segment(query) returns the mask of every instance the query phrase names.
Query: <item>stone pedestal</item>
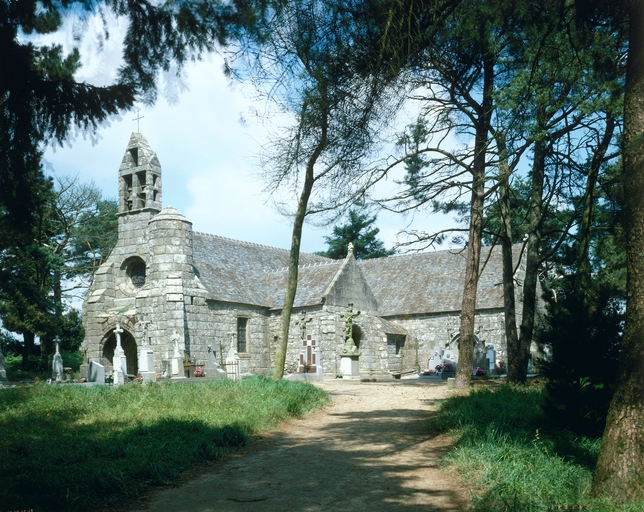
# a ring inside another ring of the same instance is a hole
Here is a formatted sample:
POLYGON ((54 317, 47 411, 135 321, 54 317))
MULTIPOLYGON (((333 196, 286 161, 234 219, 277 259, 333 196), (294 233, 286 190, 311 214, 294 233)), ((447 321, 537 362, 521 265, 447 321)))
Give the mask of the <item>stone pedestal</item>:
POLYGON ((115 350, 113 358, 113 385, 120 385, 124 384, 127 380, 127 360, 122 348, 119 344, 115 350))
POLYGON ((141 350, 139 357, 139 373, 142 378, 144 383, 156 382, 156 372, 155 367, 154 352, 149 345, 144 345, 141 350))
POLYGON ((343 378, 349 378, 347 379, 355 378, 359 378, 359 356, 352 355, 348 356, 343 355, 341 358, 341 370, 343 378))
POLYGON ((172 371, 172 378, 185 378, 183 367, 183 362, 181 357, 173 357, 171 366, 172 366, 171 373, 172 371))

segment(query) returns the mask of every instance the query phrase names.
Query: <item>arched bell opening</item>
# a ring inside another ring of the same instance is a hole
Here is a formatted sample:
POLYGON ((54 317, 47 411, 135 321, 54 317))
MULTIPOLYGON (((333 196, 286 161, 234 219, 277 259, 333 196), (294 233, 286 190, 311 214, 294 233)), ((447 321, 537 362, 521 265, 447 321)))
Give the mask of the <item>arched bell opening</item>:
MULTIPOLYGON (((121 334, 121 344, 127 360, 127 374, 133 376, 138 374, 138 351, 136 342, 132 334, 125 330, 121 334)), ((103 343, 103 349, 102 353, 103 357, 103 363, 110 372, 113 368, 113 361, 114 351, 116 347, 116 336, 113 329, 105 336, 103 343)))

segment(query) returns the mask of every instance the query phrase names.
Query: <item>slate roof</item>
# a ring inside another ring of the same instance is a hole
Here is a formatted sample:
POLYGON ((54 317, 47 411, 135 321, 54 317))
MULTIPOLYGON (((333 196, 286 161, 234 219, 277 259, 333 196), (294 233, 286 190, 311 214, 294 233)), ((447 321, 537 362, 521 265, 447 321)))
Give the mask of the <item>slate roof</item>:
MULTIPOLYGON (((321 304, 324 292, 342 265, 342 260, 332 260, 324 258, 326 261, 314 264, 300 265, 298 272, 298 285, 294 303, 294 307, 301 307, 317 305, 321 304)), ((288 268, 284 268, 278 271, 269 272, 265 274, 266 280, 268 305, 272 308, 279 308, 283 307, 288 277, 288 268)), ((302 261, 302 253, 299 260, 302 261)))
MULTIPOLYGON (((278 292, 273 288, 281 284, 276 275, 273 283, 267 273, 288 268, 289 250, 261 245, 198 232, 194 232, 193 242, 194 252, 194 265, 203 283, 211 294, 211 299, 266 307, 272 304, 270 297, 281 296, 283 301, 283 288, 278 292)), ((303 253, 299 255, 301 264, 308 265, 316 263, 336 262, 327 258, 311 254, 303 253)), ((306 286, 302 290, 299 296, 306 295, 306 286)))
MULTIPOLYGON (((378 313, 383 316, 460 311, 464 283, 466 250, 446 250, 433 252, 400 255, 383 258, 364 260, 358 262, 367 281, 378 303, 378 313)), ((477 294, 477 309, 494 309, 503 307, 501 252, 500 247, 496 247, 481 274, 477 294)), ((490 248, 483 247, 481 257, 481 265, 486 262, 490 248)), ((520 246, 514 246, 515 261, 519 256, 520 246)))
MULTIPOLYGON (((460 311, 464 281, 466 250, 448 250, 432 252, 400 255, 357 262, 378 303, 378 315, 389 316, 460 311)), ((217 300, 279 309, 283 304, 288 275, 289 250, 272 247, 196 232, 194 236, 194 264, 203 283, 209 291, 212 299, 217 300)), ((297 291, 294 307, 321 305, 324 292, 341 267, 343 261, 301 252, 297 291)), ((481 263, 487 262, 480 277, 477 295, 477 309, 495 309, 503 307, 501 249, 496 247, 488 261, 489 247, 482 250, 481 263)), ((515 261, 519 257, 520 245, 514 248, 515 261)))

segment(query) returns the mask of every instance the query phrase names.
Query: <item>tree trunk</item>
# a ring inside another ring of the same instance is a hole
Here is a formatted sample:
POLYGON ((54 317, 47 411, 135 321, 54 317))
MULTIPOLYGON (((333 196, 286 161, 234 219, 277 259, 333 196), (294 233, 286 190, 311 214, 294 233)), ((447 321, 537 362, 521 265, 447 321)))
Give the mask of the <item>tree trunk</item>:
POLYGON ((29 366, 29 356, 33 353, 35 341, 35 334, 29 331, 25 331, 23 335, 24 344, 22 358, 22 368, 26 370, 29 366))
POLYGON ((516 362, 520 361, 520 347, 517 329, 514 278, 514 266, 512 250, 511 210, 510 205, 509 182, 511 172, 508 163, 508 158, 505 140, 505 134, 500 133, 496 138, 499 155, 499 208, 501 219, 501 246, 502 250, 504 313, 504 321, 508 361, 508 380, 513 383, 518 376, 520 381, 521 372, 516 362))
POLYGON ((624 113, 624 156, 623 163, 624 203, 624 218, 627 237, 627 293, 626 322, 618 371, 617 389, 611 403, 603 436, 600 454, 594 477, 592 491, 594 495, 607 494, 618 503, 631 502, 644 499, 644 140, 644 38, 644 2, 633 0, 627 3, 629 11, 629 50, 627 62, 624 113))
POLYGON ((586 293, 590 288, 591 271, 589 255, 596 185, 601 165, 613 136, 615 125, 615 121, 612 115, 608 115, 605 128, 604 135, 597 148, 590 163, 584 196, 582 213, 578 235, 580 241, 579 246, 579 268, 578 273, 579 285, 578 289, 581 293, 581 297, 586 297, 586 293))
POLYGON ((277 346, 273 379, 278 380, 283 378, 292 310, 297 289, 299 256, 303 226, 307 211, 308 203, 315 180, 314 173, 314 167, 326 143, 326 138, 324 135, 322 139, 309 159, 307 165, 304 183, 294 221, 289 262, 289 270, 287 288, 281 315, 281 337, 277 346))
POLYGON ((469 238, 459 334, 459 358, 455 381, 455 388, 465 389, 469 387, 471 381, 474 346, 474 330, 479 269, 483 223, 483 211, 485 191, 485 180, 487 145, 487 140, 491 119, 494 63, 491 57, 487 56, 484 63, 483 90, 483 98, 476 128, 474 160, 472 166, 472 190, 470 216, 469 238))
MULTIPOLYGON (((523 289, 523 307, 517 355, 518 359, 512 363, 514 370, 511 381, 518 384, 526 382, 528 360, 533 337, 537 298, 537 290, 539 259, 539 249, 541 238, 542 206, 545 170, 546 142, 545 137, 539 137, 535 142, 534 156, 532 172, 532 185, 529 218, 529 228, 526 252, 526 266, 523 289)), ((545 133, 545 107, 537 106, 537 133, 545 133)))

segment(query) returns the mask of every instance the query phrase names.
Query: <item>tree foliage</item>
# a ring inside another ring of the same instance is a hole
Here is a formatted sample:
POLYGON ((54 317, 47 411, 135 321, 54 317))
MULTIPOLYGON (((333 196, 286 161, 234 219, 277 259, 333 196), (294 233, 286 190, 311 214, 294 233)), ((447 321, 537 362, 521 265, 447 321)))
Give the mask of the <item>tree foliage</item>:
POLYGON ((262 33, 271 34, 268 40, 248 40, 236 71, 241 78, 248 77, 273 110, 286 115, 287 124, 281 127, 264 153, 263 170, 270 190, 287 189, 297 198, 295 212, 285 204, 281 209, 293 215, 293 224, 288 281, 282 312, 281 336, 276 355, 274 378, 282 378, 288 340, 291 314, 297 286, 299 256, 303 225, 307 217, 347 206, 364 192, 371 179, 370 169, 365 167, 365 158, 371 150, 378 133, 373 127, 384 119, 383 112, 391 105, 386 94, 388 82, 377 78, 377 71, 363 68, 371 51, 358 43, 355 16, 366 4, 360 1, 339 3, 331 0, 309 0, 302 2, 277 2, 262 28, 262 33))
POLYGON ((356 259, 365 259, 378 258, 388 256, 395 254, 395 249, 386 249, 383 242, 377 238, 380 229, 373 227, 377 217, 376 215, 370 216, 366 213, 361 213, 355 209, 348 210, 348 218, 345 224, 333 226, 332 236, 325 236, 325 241, 328 246, 326 251, 317 252, 316 254, 334 259, 342 259, 346 257, 349 243, 353 243, 353 252, 356 259))

